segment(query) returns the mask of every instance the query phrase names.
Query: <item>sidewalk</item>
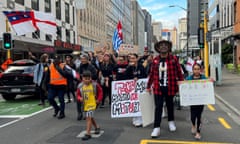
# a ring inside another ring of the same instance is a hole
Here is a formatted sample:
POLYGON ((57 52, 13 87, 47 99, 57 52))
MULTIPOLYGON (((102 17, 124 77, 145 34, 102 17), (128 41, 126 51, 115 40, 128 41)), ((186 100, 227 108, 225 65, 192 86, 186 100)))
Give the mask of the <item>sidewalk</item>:
POLYGON ((229 72, 225 67, 223 68, 222 69, 222 85, 219 85, 215 87, 215 92, 217 99, 224 103, 226 106, 232 110, 240 117, 240 75, 239 75, 235 73, 229 72))

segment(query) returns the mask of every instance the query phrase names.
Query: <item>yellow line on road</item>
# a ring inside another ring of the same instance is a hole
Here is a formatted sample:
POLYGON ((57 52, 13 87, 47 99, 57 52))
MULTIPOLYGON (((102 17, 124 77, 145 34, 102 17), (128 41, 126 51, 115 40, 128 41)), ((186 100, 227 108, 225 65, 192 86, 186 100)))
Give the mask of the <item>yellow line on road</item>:
POLYGON ((219 117, 218 119, 221 124, 227 129, 231 129, 231 126, 226 122, 224 118, 219 117))
POLYGON ((224 143, 210 142, 203 142, 189 141, 179 141, 165 140, 141 140, 140 144, 151 144, 149 143, 153 144, 151 143, 162 144, 232 144, 230 143, 224 143))
POLYGON ((209 110, 214 111, 215 111, 215 110, 214 106, 209 104, 210 105, 207 105, 209 110))

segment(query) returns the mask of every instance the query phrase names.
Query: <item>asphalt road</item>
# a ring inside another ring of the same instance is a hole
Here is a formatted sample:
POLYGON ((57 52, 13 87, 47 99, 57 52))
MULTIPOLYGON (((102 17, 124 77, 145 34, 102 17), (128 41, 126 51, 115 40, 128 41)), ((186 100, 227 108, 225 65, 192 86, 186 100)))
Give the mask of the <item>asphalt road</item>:
POLYGON ((189 116, 189 108, 184 106, 182 110, 175 110, 177 130, 176 132, 169 132, 167 123, 167 119, 163 119, 161 127, 161 136, 156 139, 151 139, 150 134, 152 130, 152 125, 142 128, 136 128, 132 126, 131 118, 112 119, 110 116, 110 108, 106 107, 102 109, 98 109, 95 114, 96 121, 101 127, 101 135, 94 135, 94 137, 88 141, 82 141, 80 136, 84 133, 85 127, 85 120, 77 121, 76 117, 77 117, 76 107, 75 103, 66 104, 66 118, 60 120, 52 117, 53 111, 52 109, 46 109, 39 113, 20 118, 8 119, 0 118, 0 136, 1 144, 124 144, 141 144, 174 143, 192 143, 197 144, 197 142, 208 143, 212 142, 219 143, 240 143, 240 137, 239 139, 240 132, 239 130, 240 126, 239 121, 234 120, 232 115, 228 113, 229 109, 223 105, 218 101, 211 107, 206 106, 203 115, 202 137, 201 141, 196 141, 190 131, 191 127, 189 116))

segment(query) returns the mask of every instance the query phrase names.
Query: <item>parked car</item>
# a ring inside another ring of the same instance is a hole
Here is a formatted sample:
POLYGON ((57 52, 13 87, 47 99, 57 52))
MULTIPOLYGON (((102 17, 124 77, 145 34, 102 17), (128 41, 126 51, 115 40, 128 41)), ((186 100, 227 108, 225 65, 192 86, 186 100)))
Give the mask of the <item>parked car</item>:
POLYGON ((23 60, 19 60, 15 61, 11 64, 9 66, 4 72, 0 73, 0 93, 5 100, 14 100, 18 94, 23 95, 28 94, 32 94, 37 95, 38 90, 36 86, 37 85, 33 83, 33 74, 36 63, 34 61, 27 59, 21 59, 23 60))

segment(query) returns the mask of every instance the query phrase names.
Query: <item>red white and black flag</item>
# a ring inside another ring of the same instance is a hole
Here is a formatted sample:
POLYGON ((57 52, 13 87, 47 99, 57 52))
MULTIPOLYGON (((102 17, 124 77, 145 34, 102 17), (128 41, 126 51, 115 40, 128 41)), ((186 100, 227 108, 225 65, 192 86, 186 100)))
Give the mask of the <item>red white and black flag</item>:
POLYGON ((47 34, 56 35, 57 30, 56 25, 57 27, 55 17, 51 14, 38 11, 3 11, 4 15, 5 14, 17 35, 23 35, 29 33, 34 32, 37 30, 39 30, 47 34))

